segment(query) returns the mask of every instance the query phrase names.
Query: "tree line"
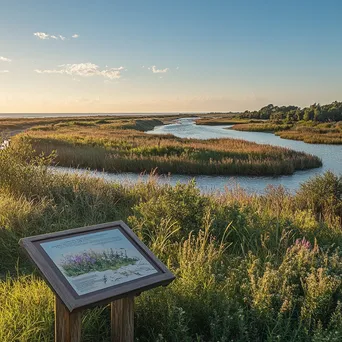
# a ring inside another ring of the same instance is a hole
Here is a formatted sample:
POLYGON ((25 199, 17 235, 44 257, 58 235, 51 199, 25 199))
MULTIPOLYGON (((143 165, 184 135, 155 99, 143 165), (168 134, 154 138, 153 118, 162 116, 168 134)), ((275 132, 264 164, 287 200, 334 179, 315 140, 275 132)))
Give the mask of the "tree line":
POLYGON ((313 104, 308 107, 302 108, 293 105, 287 106, 275 106, 272 104, 263 107, 258 111, 250 111, 246 110, 244 113, 240 114, 240 118, 259 119, 281 120, 292 121, 302 121, 300 120, 309 121, 325 122, 338 121, 342 121, 342 102, 333 101, 331 104, 321 105, 318 103, 313 104))

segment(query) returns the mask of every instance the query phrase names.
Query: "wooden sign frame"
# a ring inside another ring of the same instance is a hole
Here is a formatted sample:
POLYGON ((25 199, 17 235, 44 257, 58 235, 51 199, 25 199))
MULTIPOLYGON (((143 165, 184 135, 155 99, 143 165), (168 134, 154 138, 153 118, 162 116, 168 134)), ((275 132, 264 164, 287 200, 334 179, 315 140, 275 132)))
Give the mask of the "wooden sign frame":
POLYGON ((54 293, 70 312, 77 312, 95 306, 115 301, 124 298, 132 298, 142 292, 161 285, 166 286, 176 278, 159 259, 146 247, 126 224, 122 221, 113 222, 90 226, 63 231, 35 236, 21 239, 19 243, 24 249, 30 258, 37 267, 54 293), (73 237, 79 237, 98 232, 105 232, 111 230, 119 230, 124 236, 143 257, 157 270, 152 274, 102 289, 79 295, 70 284, 66 277, 56 265, 55 263, 42 247, 43 243, 60 240, 64 240, 73 237))

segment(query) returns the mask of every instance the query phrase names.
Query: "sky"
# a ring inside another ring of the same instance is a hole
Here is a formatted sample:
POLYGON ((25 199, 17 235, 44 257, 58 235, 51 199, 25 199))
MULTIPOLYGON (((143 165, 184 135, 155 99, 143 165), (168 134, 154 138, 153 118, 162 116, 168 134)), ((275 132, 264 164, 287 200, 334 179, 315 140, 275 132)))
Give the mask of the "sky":
POLYGON ((101 0, 94 1, 62 0, 0 0, 0 113, 111 113, 240 111, 257 109, 270 103, 277 105, 293 104, 303 107, 316 102, 323 104, 342 99, 342 0, 268 0, 209 0, 183 1, 101 0))

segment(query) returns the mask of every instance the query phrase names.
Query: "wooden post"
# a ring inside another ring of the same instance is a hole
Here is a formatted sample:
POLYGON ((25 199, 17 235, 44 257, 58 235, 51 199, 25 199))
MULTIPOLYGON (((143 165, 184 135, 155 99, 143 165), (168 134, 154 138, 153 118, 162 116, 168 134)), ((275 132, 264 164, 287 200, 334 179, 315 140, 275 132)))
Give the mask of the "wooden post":
POLYGON ((55 342, 81 342, 81 312, 71 313, 69 311, 60 299, 56 295, 55 300, 55 342))
POLYGON ((112 342, 134 342, 134 297, 130 296, 115 301, 111 303, 111 322, 112 342))

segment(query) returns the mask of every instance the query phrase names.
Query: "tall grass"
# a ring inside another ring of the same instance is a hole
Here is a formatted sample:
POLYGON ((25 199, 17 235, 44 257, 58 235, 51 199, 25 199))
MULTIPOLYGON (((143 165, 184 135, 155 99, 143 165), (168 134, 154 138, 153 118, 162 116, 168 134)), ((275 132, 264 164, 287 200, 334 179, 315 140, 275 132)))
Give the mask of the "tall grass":
MULTIPOLYGON (((262 175, 272 175, 291 174, 297 170, 318 167, 322 165, 320 159, 314 156, 279 147, 258 144, 241 140, 227 139, 198 140, 194 139, 182 139, 171 136, 159 136, 149 135, 132 128, 130 122, 126 125, 124 121, 113 124, 95 124, 86 126, 72 125, 47 126, 43 128, 38 127, 26 133, 16 137, 16 141, 23 140, 30 143, 37 152, 49 154, 56 149, 57 154, 56 161, 61 166, 101 169, 112 172, 149 172, 156 169, 158 173, 199 174, 262 175)), ((155 125, 155 119, 149 125, 155 125)))
POLYGON ((292 123, 267 121, 263 123, 257 123, 235 124, 232 129, 240 131, 269 132, 274 133, 282 138, 303 141, 307 143, 320 144, 342 144, 342 126, 338 123, 333 122, 331 123, 303 122, 292 123))
MULTIPOLYGON (((145 292, 136 299, 136 341, 199 341, 203 342, 234 341, 340 341, 342 337, 342 289, 341 284, 342 258, 339 247, 342 243, 341 188, 342 178, 328 173, 303 185, 295 196, 280 188, 269 188, 264 195, 249 195, 240 189, 232 189, 219 196, 201 194, 193 181, 186 185, 160 186, 153 181, 125 186, 79 176, 57 175, 48 172, 45 166, 50 160, 36 157, 28 146, 14 146, 0 152, 0 275, 0 341, 53 341, 53 295, 18 247, 18 241, 21 237, 121 219, 128 222, 141 239, 159 256, 178 277, 170 286, 145 292), (321 195, 322 186, 326 191, 321 195), (315 201, 308 200, 314 195, 315 201)), ((84 341, 110 341, 109 307, 100 307, 84 313, 82 331, 84 341)))
POLYGON ((43 127, 50 126, 48 127, 59 126, 70 126, 74 125, 83 126, 90 126, 98 124, 112 124, 120 126, 123 122, 127 125, 139 130, 146 130, 153 129, 153 126, 148 126, 147 129, 138 129, 143 128, 144 124, 153 123, 154 120, 157 125, 162 124, 163 120, 168 121, 179 117, 178 115, 162 117, 164 116, 158 116, 158 118, 151 118, 151 116, 136 116, 132 115, 128 116, 98 115, 100 116, 95 116, 51 117, 43 118, 45 117, 29 118, 0 118, 0 131, 18 131, 37 126, 43 127))
POLYGON ((318 144, 342 144, 342 132, 340 133, 334 133, 330 132, 326 133, 318 133, 314 131, 308 131, 302 132, 299 130, 288 130, 290 131, 285 131, 277 132, 276 135, 279 135, 281 138, 286 139, 299 140, 303 141, 307 143, 318 144))
POLYGON ((202 118, 195 120, 196 125, 230 125, 245 124, 256 121, 256 120, 241 119, 232 117, 222 117, 212 118, 208 117, 210 118, 202 118))
POLYGON ((262 123, 255 123, 239 124, 235 124, 233 125, 232 129, 240 131, 265 132, 276 132, 285 130, 289 129, 293 126, 292 125, 283 123, 282 124, 269 122, 264 122, 262 123))

